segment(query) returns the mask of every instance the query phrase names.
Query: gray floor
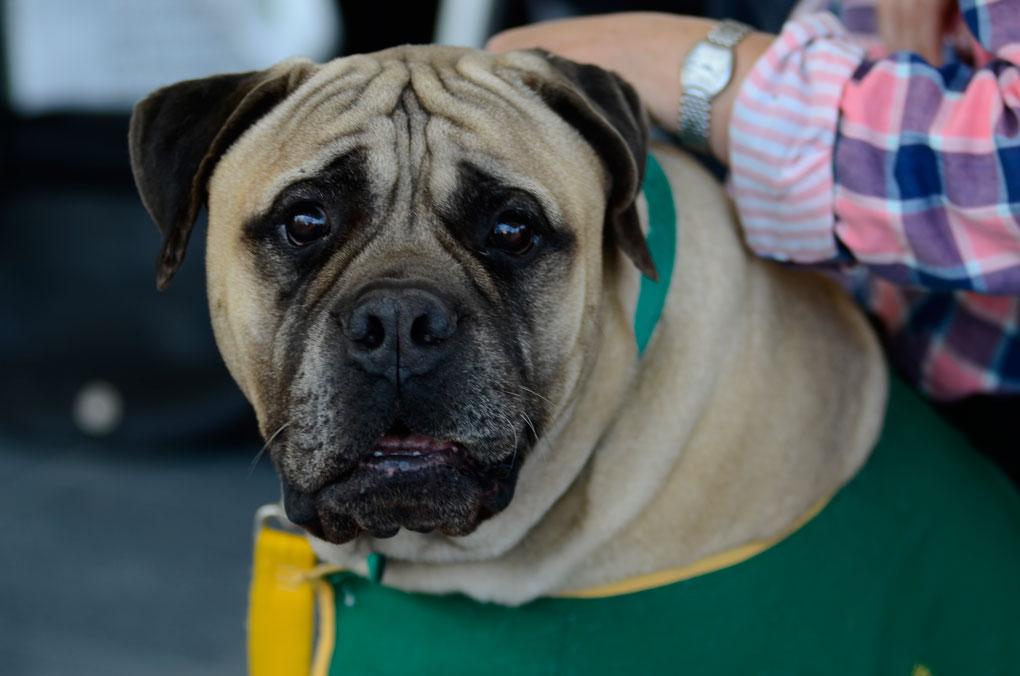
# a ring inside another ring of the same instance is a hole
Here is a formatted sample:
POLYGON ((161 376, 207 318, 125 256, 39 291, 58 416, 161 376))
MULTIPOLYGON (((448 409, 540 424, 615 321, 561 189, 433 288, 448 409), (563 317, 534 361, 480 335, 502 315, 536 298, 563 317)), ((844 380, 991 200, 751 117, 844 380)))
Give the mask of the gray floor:
POLYGON ((279 489, 271 466, 264 461, 249 475, 251 449, 207 454, 148 456, 138 459, 107 454, 89 445, 42 452, 38 447, 0 441, 0 672, 8 676, 163 675, 220 676, 244 673, 244 618, 250 558, 251 521, 255 507, 274 499, 279 489))

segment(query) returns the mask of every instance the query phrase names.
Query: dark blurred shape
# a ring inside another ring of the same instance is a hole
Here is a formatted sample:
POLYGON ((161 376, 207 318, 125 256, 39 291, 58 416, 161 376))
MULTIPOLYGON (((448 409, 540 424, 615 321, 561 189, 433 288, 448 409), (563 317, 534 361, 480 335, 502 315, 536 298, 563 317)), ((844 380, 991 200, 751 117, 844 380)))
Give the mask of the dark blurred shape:
POLYGON ((0 221, 4 226, 5 245, 0 248, 0 382, 0 431, 6 436, 54 443, 81 440, 84 432, 72 422, 72 405, 83 387, 99 379, 119 391, 123 404, 123 417, 103 438, 105 449, 125 448, 138 455, 156 448, 208 446, 227 440, 257 444, 253 415, 223 366, 214 344, 205 307, 202 237, 196 237, 179 279, 165 294, 156 293, 154 263, 159 244, 158 232, 135 194, 127 161, 127 116, 65 116, 23 120, 7 117, 0 129, 0 159, 4 181, 0 189, 0 221))
POLYGON ((650 11, 734 19, 744 22, 766 32, 778 33, 796 2, 792 0, 774 0, 767 2, 748 0, 641 0, 625 4, 616 0, 520 0, 504 4, 504 20, 507 27, 521 25, 535 21, 581 14, 585 15, 627 11, 650 11))
POLYGON ((426 44, 432 41, 438 0, 425 0, 421 2, 339 2, 345 28, 344 54, 352 54, 370 52, 404 44, 426 44))
POLYGON ((993 397, 983 395, 970 397, 956 402, 938 405, 939 411, 952 423, 961 429, 972 443, 1002 468, 1018 488, 1020 488, 1020 436, 1017 432, 1017 418, 1020 413, 1020 396, 993 397))
POLYGON ((77 184, 128 189, 133 186, 126 145, 127 114, 115 115, 56 114, 35 118, 20 118, 6 111, 0 118, 0 160, 6 192, 16 192, 18 186, 37 185, 62 186, 77 184))

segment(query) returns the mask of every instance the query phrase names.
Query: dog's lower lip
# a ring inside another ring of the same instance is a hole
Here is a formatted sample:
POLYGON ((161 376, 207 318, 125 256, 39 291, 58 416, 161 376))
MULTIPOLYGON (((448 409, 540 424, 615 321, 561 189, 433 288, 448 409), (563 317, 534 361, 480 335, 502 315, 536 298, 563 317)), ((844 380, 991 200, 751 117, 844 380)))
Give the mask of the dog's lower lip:
POLYGON ((386 434, 376 440, 371 449, 363 459, 362 466, 375 474, 380 472, 387 477, 406 476, 424 470, 459 465, 463 458, 460 452, 461 448, 455 442, 445 441, 419 434, 400 435, 386 434))

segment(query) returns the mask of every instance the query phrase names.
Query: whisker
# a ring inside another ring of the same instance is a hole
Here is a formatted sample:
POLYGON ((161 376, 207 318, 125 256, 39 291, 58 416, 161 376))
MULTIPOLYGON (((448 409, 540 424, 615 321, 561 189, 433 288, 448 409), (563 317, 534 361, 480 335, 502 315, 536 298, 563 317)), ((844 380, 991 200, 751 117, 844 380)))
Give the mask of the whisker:
POLYGON ((554 407, 555 407, 555 403, 546 397, 522 385, 521 384, 521 389, 532 394, 533 395, 545 401, 554 407))
POLYGON ((509 418, 502 414, 499 416, 505 421, 508 426, 512 431, 514 435, 514 445, 515 453, 518 446, 518 437, 515 426, 512 423, 509 418))
POLYGON ((527 414, 527 413, 522 411, 521 415, 522 415, 525 421, 531 430, 536 442, 538 441, 538 435, 536 430, 531 419, 527 414))
POLYGON ((510 428, 514 435, 514 439, 513 450, 514 455, 511 461, 511 468, 516 460, 516 458, 518 451, 518 437, 516 429, 510 420, 503 413, 497 413, 510 428))
POLYGON ((519 453, 519 441, 516 429, 510 420, 504 415, 500 414, 501 416, 514 433, 513 455, 511 459, 510 466, 511 470, 515 466, 519 453))
POLYGON ((250 477, 259 461, 265 452, 279 434, 292 423, 288 421, 275 431, 268 439, 252 460, 249 466, 248 475, 250 477))

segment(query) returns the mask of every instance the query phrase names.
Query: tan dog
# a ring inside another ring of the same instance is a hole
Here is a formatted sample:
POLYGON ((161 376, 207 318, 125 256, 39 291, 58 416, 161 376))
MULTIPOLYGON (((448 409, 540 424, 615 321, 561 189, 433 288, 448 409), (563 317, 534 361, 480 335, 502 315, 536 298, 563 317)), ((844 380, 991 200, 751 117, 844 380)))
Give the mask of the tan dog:
POLYGON ((778 536, 856 473, 876 440, 884 409, 885 375, 879 348, 862 316, 840 290, 812 273, 785 270, 748 257, 720 186, 691 160, 665 147, 655 150, 669 177, 678 211, 676 261, 664 310, 647 351, 639 359, 632 325, 641 274, 656 275, 642 233, 647 218, 640 192, 646 149, 644 117, 633 91, 610 73, 530 51, 499 56, 441 47, 409 47, 317 65, 296 59, 262 72, 181 83, 156 92, 137 106, 131 128, 132 158, 139 191, 165 237, 158 270, 161 288, 180 264, 193 221, 207 197, 209 213, 207 274, 213 326, 227 366, 254 407, 282 479, 288 516, 311 532, 321 558, 358 569, 372 550, 388 555, 387 583, 416 591, 455 591, 508 604, 691 562, 733 546, 778 536))

